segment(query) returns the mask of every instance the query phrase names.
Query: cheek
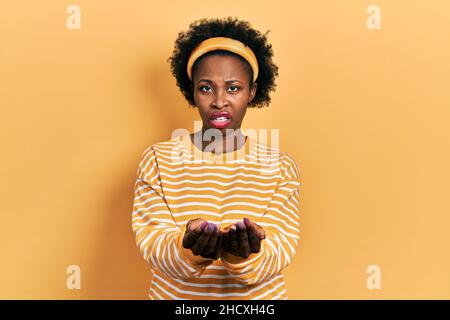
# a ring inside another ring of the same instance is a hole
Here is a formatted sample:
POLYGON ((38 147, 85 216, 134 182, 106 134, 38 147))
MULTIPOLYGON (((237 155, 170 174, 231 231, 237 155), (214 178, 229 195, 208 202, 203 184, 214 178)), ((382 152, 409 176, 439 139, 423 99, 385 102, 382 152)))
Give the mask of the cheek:
POLYGON ((245 115, 245 113, 241 111, 240 110, 238 117, 239 119, 243 119, 245 115))
POLYGON ((197 104, 200 105, 208 106, 210 103, 211 96, 199 93, 194 93, 194 98, 197 104))

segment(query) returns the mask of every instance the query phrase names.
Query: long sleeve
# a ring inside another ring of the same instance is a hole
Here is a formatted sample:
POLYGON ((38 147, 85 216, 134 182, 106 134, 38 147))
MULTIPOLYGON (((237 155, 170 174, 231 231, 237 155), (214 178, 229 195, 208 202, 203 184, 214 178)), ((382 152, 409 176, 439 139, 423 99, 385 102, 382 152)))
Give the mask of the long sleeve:
POLYGON ((158 165, 154 149, 150 146, 144 152, 138 167, 134 189, 134 196, 132 218, 132 225, 133 233, 141 254, 148 263, 153 271, 157 271, 171 278, 184 280, 201 275, 207 266, 214 261, 211 259, 206 259, 200 256, 195 256, 190 249, 187 249, 182 246, 182 241, 186 228, 186 224, 181 227, 176 224, 165 200, 160 179, 158 165))
POLYGON ((267 238, 261 241, 261 250, 257 253, 253 253, 247 258, 240 257, 224 252, 223 251, 221 256, 222 262, 229 274, 233 275, 236 280, 247 285, 257 284, 277 274, 289 265, 295 255, 300 233, 300 201, 299 194, 300 178, 299 171, 294 161, 287 152, 282 154, 280 168, 280 176, 274 193, 267 208, 261 218, 254 221, 259 225, 264 228, 267 238))

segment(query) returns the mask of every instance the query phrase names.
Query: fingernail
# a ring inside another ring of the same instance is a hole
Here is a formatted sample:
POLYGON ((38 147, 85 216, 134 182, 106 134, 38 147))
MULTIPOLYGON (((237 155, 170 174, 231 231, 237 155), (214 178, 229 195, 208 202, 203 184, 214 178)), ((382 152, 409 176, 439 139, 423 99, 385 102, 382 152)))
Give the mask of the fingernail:
POLYGON ((214 230, 214 225, 212 224, 208 224, 207 231, 210 232, 214 230))
POLYGON ((238 222, 237 225, 237 227, 241 230, 245 229, 245 224, 241 222, 238 222))
POLYGON ((202 230, 202 232, 208 223, 206 221, 202 223, 200 227, 200 230, 202 230))

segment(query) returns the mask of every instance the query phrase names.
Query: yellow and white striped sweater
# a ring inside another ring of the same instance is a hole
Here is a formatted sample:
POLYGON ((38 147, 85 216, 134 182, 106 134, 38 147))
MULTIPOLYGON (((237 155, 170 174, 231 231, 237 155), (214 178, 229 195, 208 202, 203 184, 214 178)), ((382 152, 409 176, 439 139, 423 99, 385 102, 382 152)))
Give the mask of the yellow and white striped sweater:
POLYGON ((144 151, 137 170, 132 217, 132 227, 136 241, 142 255, 153 271, 148 295, 149 299, 218 299, 222 300, 231 299, 287 299, 287 292, 281 271, 288 266, 294 257, 299 240, 300 214, 299 190, 300 182, 299 171, 295 162, 289 154, 270 147, 248 136, 244 146, 238 150, 221 155, 202 151, 193 144, 188 134, 165 141, 153 144, 144 151), (264 228, 267 237, 262 242, 260 251, 244 258, 228 254, 221 255, 219 259, 213 260, 194 255, 190 249, 183 248, 182 242, 187 222, 192 219, 201 218, 217 224, 222 228, 243 219, 247 217, 264 228))

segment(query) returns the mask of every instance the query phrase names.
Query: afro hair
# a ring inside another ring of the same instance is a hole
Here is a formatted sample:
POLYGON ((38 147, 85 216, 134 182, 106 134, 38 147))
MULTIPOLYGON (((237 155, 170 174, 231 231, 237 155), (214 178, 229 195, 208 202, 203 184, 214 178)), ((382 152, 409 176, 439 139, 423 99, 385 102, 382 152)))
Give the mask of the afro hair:
MULTIPOLYGON (((189 30, 180 32, 176 40, 172 56, 167 59, 171 66, 171 71, 175 78, 178 87, 188 102, 190 106, 196 107, 193 94, 193 87, 192 82, 189 78, 186 70, 189 56, 198 44, 207 39, 213 37, 229 37, 240 41, 250 48, 254 53, 257 59, 259 71, 256 81, 258 85, 254 99, 247 106, 251 108, 256 107, 261 108, 269 105, 271 100, 269 93, 275 90, 276 86, 275 79, 278 75, 278 68, 272 61, 273 52, 271 44, 268 43, 267 34, 271 31, 269 30, 264 34, 252 28, 249 22, 240 20, 232 17, 225 18, 203 19, 192 22, 189 26, 189 30)), ((225 54, 234 55, 239 58, 244 62, 249 73, 250 85, 252 85, 253 73, 252 69, 246 60, 234 53, 222 50, 215 50, 205 54, 194 63, 192 72, 193 74, 199 60, 211 54, 225 54)))

